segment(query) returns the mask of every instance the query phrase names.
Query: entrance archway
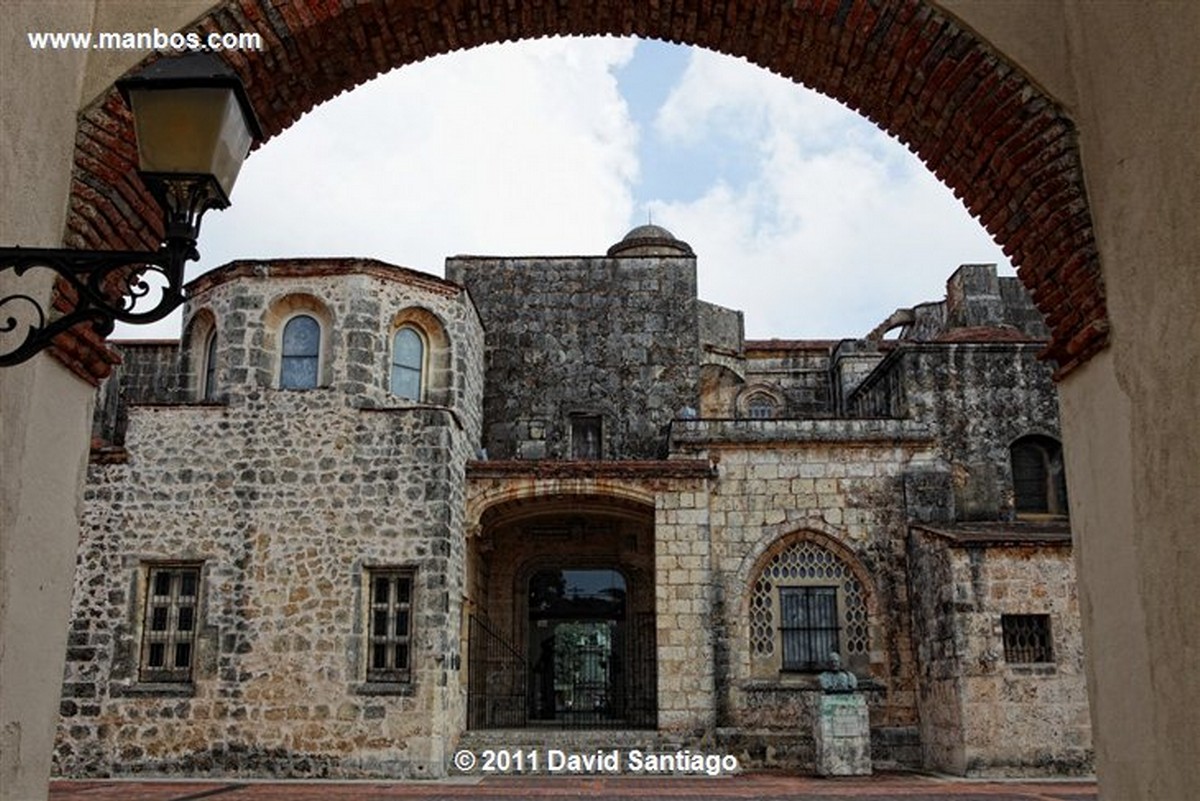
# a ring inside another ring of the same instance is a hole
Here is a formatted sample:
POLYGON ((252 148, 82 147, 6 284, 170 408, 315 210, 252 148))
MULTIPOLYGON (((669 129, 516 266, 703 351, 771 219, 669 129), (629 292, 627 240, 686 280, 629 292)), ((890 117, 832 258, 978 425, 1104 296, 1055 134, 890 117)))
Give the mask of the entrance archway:
POLYGON ((654 729, 657 719, 657 669, 655 602, 655 544, 653 507, 612 496, 552 493, 538 497, 517 497, 488 506, 468 547, 469 625, 467 635, 468 728, 618 729, 654 729))
MULTIPOLYGON (((716 10, 705 0, 684 0, 662 5, 605 0, 581 5, 429 4, 415 2, 339 5, 306 0, 278 7, 266 0, 225 0, 188 28, 202 33, 255 31, 263 35, 263 51, 228 51, 222 54, 245 81, 268 138, 279 133, 316 105, 383 72, 435 55, 493 42, 556 35, 634 35, 692 44, 739 57, 841 100, 905 143, 965 204, 1006 251, 1051 327, 1053 339, 1046 352, 1064 375, 1107 345, 1108 326, 1103 290, 1073 124, 1064 109, 974 33, 925 0, 896 0, 882 4, 732 0, 716 10)), ((67 239, 72 246, 110 248, 155 247, 159 232, 153 202, 134 175, 129 114, 112 87, 79 117, 67 239)), ((87 379, 97 381, 112 369, 99 340, 80 330, 58 350, 59 359, 87 379)))

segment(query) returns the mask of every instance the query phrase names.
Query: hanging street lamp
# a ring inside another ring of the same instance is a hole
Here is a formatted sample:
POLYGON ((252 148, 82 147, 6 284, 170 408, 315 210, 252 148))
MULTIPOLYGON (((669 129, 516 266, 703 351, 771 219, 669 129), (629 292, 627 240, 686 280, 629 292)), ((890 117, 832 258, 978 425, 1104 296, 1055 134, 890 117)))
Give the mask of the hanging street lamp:
POLYGON ((164 240, 157 251, 102 251, 0 247, 0 279, 22 276, 37 267, 52 270, 68 286, 58 288, 54 315, 28 293, 0 296, 0 366, 18 365, 50 345, 56 335, 87 322, 101 337, 110 334, 116 322, 142 325, 162 319, 183 303, 184 265, 199 258, 196 246, 202 216, 207 210, 228 208, 230 192, 249 149, 264 136, 241 80, 230 68, 210 53, 194 53, 176 58, 163 58, 116 84, 133 114, 140 178, 161 207, 164 217, 164 240), (139 301, 157 292, 149 309, 139 301))

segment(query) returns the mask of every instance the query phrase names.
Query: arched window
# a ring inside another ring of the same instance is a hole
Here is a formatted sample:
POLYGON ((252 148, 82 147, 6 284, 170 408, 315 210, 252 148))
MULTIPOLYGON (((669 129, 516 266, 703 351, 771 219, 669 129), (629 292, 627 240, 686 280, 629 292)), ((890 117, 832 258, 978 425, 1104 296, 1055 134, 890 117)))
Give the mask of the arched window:
POLYGON ((831 551, 812 541, 799 540, 780 551, 765 564, 751 587, 750 608, 750 646, 752 659, 761 672, 817 672, 828 667, 833 652, 851 669, 864 669, 869 655, 868 615, 864 589, 849 566, 831 551))
POLYGON ((422 400, 423 377, 425 350, 424 337, 412 326, 404 326, 397 330, 393 339, 390 386, 392 394, 402 398, 417 401, 422 400))
POLYGON ((743 387, 736 398, 735 413, 739 419, 770 419, 779 417, 786 407, 786 400, 781 390, 775 385, 760 383, 755 383, 743 387))
POLYGON ((215 329, 210 332, 206 343, 204 361, 204 374, 202 392, 202 399, 209 402, 215 398, 216 386, 217 333, 215 329))
POLYGON ((283 332, 279 386, 285 389, 309 389, 318 387, 319 379, 321 332, 319 323, 314 317, 304 314, 293 316, 286 324, 283 332))
POLYGON ((769 397, 765 395, 756 395, 748 401, 748 417, 752 419, 770 419, 774 417, 776 408, 775 402, 769 397))
POLYGON ((1065 474, 1063 467, 1061 448, 1058 442, 1049 437, 1033 435, 1019 438, 1010 448, 1015 510, 1017 514, 1042 514, 1067 515, 1065 474))

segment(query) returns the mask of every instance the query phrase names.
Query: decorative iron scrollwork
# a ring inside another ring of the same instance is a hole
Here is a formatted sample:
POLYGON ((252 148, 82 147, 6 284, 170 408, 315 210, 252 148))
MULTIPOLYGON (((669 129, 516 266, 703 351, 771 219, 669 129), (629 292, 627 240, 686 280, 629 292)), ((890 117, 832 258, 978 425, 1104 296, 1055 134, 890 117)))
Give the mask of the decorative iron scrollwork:
POLYGON ((71 308, 56 316, 29 292, 19 292, 0 298, 0 366, 9 366, 25 361, 50 344, 54 337, 80 324, 90 323, 94 331, 103 337, 111 333, 116 322, 143 324, 161 320, 183 303, 182 281, 184 264, 194 253, 194 246, 176 240, 165 244, 158 252, 118 251, 81 251, 27 248, 0 248, 0 276, 9 273, 19 279, 36 269, 48 269, 66 284, 54 290, 55 294, 71 300, 71 308), (147 299, 155 300, 147 307, 147 299))
POLYGON ((0 248, 0 278, 7 293, 11 278, 32 280, 31 271, 45 269, 53 272, 60 280, 46 305, 36 299, 48 290, 42 286, 40 292, 20 291, 0 298, 0 367, 19 364, 50 345, 54 337, 78 325, 89 324, 101 338, 110 335, 116 322, 138 325, 162 320, 184 302, 183 280, 186 261, 198 259, 196 245, 201 217, 207 209, 227 207, 229 202, 211 177, 194 175, 165 175, 143 174, 143 179, 164 210, 165 241, 158 251, 96 251, 26 248, 0 248))

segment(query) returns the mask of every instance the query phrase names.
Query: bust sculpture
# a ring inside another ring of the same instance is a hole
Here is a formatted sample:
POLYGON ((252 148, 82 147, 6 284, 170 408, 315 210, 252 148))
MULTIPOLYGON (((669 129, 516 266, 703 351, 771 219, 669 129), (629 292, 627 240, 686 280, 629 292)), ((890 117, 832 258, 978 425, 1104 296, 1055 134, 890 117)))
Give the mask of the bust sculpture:
POLYGON ((821 690, 827 693, 846 693, 855 691, 857 687, 857 677, 851 672, 842 668, 839 654, 833 651, 829 658, 830 668, 819 674, 818 679, 821 690))

